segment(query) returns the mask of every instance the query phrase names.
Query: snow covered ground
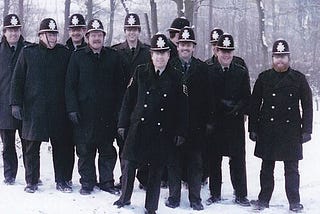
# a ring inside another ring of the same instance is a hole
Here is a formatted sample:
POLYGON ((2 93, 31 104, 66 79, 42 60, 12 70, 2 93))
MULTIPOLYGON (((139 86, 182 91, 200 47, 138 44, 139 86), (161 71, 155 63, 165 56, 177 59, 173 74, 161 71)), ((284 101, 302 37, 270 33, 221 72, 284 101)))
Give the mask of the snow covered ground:
MULTIPOLYGON (((20 156, 18 173, 16 184, 12 186, 8 186, 3 183, 3 164, 1 155, 0 162, 0 214, 60 214, 64 213, 87 214, 110 214, 115 213, 128 214, 130 213, 139 214, 144 212, 144 206, 145 192, 137 188, 137 182, 135 187, 131 203, 133 205, 118 209, 111 204, 119 197, 96 189, 90 196, 83 196, 79 194, 80 185, 78 181, 79 176, 75 167, 73 181, 74 193, 64 193, 58 192, 55 188, 51 153, 49 147, 50 143, 43 143, 41 149, 41 177, 43 184, 36 193, 32 194, 24 192, 25 183, 24 178, 24 171, 21 154, 21 148, 19 151, 20 156)), ((320 164, 320 146, 319 142, 320 136, 320 112, 315 112, 314 119, 314 132, 312 141, 304 144, 304 158, 300 163, 300 171, 301 189, 300 187, 301 201, 305 207, 304 213, 316 214, 320 213, 320 168, 318 164, 320 164)), ((252 208, 246 208, 236 205, 232 202, 233 198, 233 192, 230 180, 228 164, 228 160, 226 157, 223 162, 223 183, 222 196, 225 200, 221 203, 208 206, 202 211, 193 211, 189 206, 187 195, 187 190, 183 189, 182 194, 181 204, 179 208, 173 209, 168 208, 163 204, 168 196, 168 189, 162 189, 159 205, 158 213, 163 214, 186 214, 195 213, 199 214, 210 213, 233 214, 252 213, 252 208)), ((284 188, 284 179, 283 162, 277 162, 275 172, 275 188, 272 199, 270 203, 270 208, 260 212, 263 214, 277 214, 288 213, 288 205, 284 188)), ((247 138, 247 166, 248 188, 248 196, 249 200, 256 199, 259 192, 259 173, 261 161, 253 155, 254 143, 247 138)), ((202 190, 201 194, 203 202, 209 197, 209 191, 207 185, 202 190)), ((118 162, 117 164, 114 177, 118 179, 120 172, 118 162)))

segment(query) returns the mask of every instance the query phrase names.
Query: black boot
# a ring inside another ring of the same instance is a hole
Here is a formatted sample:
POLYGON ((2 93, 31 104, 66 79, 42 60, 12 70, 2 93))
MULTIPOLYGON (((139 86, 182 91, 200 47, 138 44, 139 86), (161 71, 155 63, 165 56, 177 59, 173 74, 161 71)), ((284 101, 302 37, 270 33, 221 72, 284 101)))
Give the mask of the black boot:
POLYGON ((290 204, 289 209, 294 212, 297 212, 298 213, 302 211, 303 209, 304 208, 302 204, 298 203, 292 203, 294 204, 290 204))

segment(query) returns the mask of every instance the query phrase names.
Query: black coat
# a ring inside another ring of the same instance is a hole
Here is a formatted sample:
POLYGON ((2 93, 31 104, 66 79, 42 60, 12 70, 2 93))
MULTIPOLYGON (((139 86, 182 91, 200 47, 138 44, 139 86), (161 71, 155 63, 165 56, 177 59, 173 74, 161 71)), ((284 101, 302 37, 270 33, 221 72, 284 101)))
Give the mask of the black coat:
POLYGON ((11 105, 17 105, 23 107, 22 134, 23 139, 35 141, 47 141, 51 138, 54 138, 58 141, 65 137, 66 125, 65 96, 64 97, 65 77, 70 54, 68 50, 63 45, 57 44, 53 49, 49 49, 40 43, 41 44, 34 44, 23 48, 17 62, 14 72, 11 85, 11 105))
POLYGON ((5 37, 3 37, 0 46, 0 129, 16 129, 21 127, 21 122, 13 117, 11 113, 10 98, 10 92, 11 80, 13 73, 14 68, 18 58, 20 52, 23 46, 30 44, 24 40, 21 35, 17 44, 16 50, 13 52, 9 46, 8 42, 7 42, 5 37))
POLYGON ((245 138, 244 119, 244 115, 247 111, 249 105, 250 91, 250 85, 248 72, 246 68, 236 63, 232 62, 227 72, 223 72, 221 65, 218 63, 209 65, 209 70, 211 77, 211 83, 213 88, 216 104, 214 111, 214 121, 213 123, 215 128, 212 141, 210 145, 218 154, 228 156, 234 156, 243 155, 245 152, 245 138), (238 109, 233 114, 229 114, 234 108, 238 109))
POLYGON ((251 111, 249 119, 249 131, 256 132, 258 136, 255 149, 255 155, 265 160, 298 160, 302 159, 302 133, 312 133, 312 120, 313 112, 311 91, 307 81, 304 75, 298 71, 289 68, 287 72, 283 73, 279 73, 272 69, 262 72, 259 76, 255 84, 251 100, 251 111), (302 108, 298 107, 300 102, 302 108), (302 109, 302 116, 299 114, 302 109))
MULTIPOLYGON (((192 57, 188 71, 183 76, 183 80, 187 87, 188 91, 188 111, 189 109, 188 118, 189 118, 187 143, 182 147, 188 148, 194 150, 201 150, 204 144, 205 139, 204 138, 205 136, 206 124, 213 119, 211 119, 212 116, 211 111, 213 110, 212 95, 215 92, 211 90, 209 79, 208 68, 207 64, 198 59, 192 57)), ((182 72, 183 70, 182 64, 179 58, 175 58, 172 62, 175 67, 182 72)))
MULTIPOLYGON (((237 56, 233 56, 233 62, 238 64, 244 67, 248 70, 248 68, 244 60, 245 59, 241 59, 243 58, 237 56)), ((205 61, 208 65, 216 64, 217 63, 219 64, 217 57, 211 57, 205 61)))
POLYGON ((163 163, 174 149, 174 136, 185 136, 187 129, 187 94, 183 92, 182 75, 179 71, 169 65, 169 64, 158 79, 155 74, 154 67, 150 64, 138 66, 125 94, 120 113, 118 127, 126 128, 128 131, 122 155, 124 159, 141 162, 158 162, 163 163))
POLYGON ((116 133, 116 121, 121 101, 121 94, 123 94, 124 88, 124 77, 119 55, 116 51, 110 48, 103 47, 99 55, 94 54, 90 48, 87 46, 74 52, 71 57, 66 78, 66 90, 65 88, 66 98, 67 112, 78 112, 80 115, 80 124, 74 127, 73 135, 76 144, 89 144, 100 143, 107 138, 109 139, 114 137, 116 133))
POLYGON ((123 68, 125 72, 126 85, 128 83, 138 65, 143 64, 149 63, 151 59, 150 50, 150 46, 141 42, 138 40, 137 46, 135 50, 133 56, 131 50, 127 42, 120 43, 112 46, 113 49, 117 50, 121 57, 123 61, 123 68))

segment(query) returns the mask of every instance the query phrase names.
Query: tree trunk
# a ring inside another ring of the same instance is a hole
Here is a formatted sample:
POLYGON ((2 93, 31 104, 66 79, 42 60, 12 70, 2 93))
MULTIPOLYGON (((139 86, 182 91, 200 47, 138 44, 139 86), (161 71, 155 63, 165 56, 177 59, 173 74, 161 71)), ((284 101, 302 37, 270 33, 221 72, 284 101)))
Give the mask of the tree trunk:
POLYGON ((86 4, 87 12, 86 20, 89 21, 93 19, 93 0, 87 0, 86 4))
POLYGON ((176 3, 177 7, 177 17, 185 16, 185 13, 183 5, 183 0, 172 0, 176 3))
POLYGON ((125 2, 125 0, 121 0, 121 2, 125 11, 126 11, 126 14, 130 13, 129 12, 129 10, 125 2))
POLYGON ((20 30, 22 30, 22 34, 24 34, 24 22, 25 24, 24 19, 24 0, 19 0, 18 5, 18 16, 22 25, 22 29, 20 30))
POLYGON ((157 33, 158 32, 157 11, 157 5, 154 0, 150 0, 151 12, 151 25, 152 33, 153 35, 157 33))
POLYGON ((114 18, 116 6, 116 0, 110 0, 110 21, 109 26, 108 33, 106 41, 106 45, 109 46, 111 46, 112 38, 113 38, 113 34, 114 18))
POLYGON ((63 38, 63 42, 65 42, 68 38, 69 37, 68 32, 69 17, 70 15, 70 8, 71 0, 65 0, 65 4, 64 19, 64 27, 63 38))
POLYGON ((144 15, 146 22, 147 33, 149 42, 150 42, 151 38, 151 33, 149 21, 147 12, 146 14, 145 12, 144 15))
POLYGON ((194 21, 194 15, 198 16, 197 15, 197 10, 196 12, 195 10, 196 14, 194 13, 194 9, 197 5, 194 0, 184 0, 185 16, 190 22, 191 24, 191 26, 196 24, 194 21))
POLYGON ((3 19, 4 21, 4 17, 9 14, 10 0, 4 0, 3 15, 3 19))
POLYGON ((268 63, 268 47, 266 43, 265 30, 265 17, 264 4, 262 0, 256 0, 258 12, 259 18, 259 35, 261 43, 262 48, 263 60, 262 64, 264 69, 267 67, 268 63))

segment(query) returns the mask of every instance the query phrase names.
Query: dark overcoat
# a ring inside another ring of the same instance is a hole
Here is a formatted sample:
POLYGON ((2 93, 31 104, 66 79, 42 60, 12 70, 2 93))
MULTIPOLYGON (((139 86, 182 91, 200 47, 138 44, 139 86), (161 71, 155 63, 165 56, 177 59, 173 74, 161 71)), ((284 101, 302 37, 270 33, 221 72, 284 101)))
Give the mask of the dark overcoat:
POLYGON ((221 155, 228 156, 235 156, 244 155, 245 151, 245 138, 244 119, 244 115, 247 111, 249 105, 250 91, 250 85, 248 72, 246 68, 236 63, 232 62, 228 71, 224 71, 219 63, 209 65, 209 72, 211 76, 211 82, 216 102, 214 114, 214 128, 213 139, 209 146, 213 148, 211 149, 221 155), (230 102, 231 106, 237 106, 236 114, 229 114, 233 107, 226 106, 224 101, 230 102))
POLYGON ((186 149, 197 150, 202 150, 204 143, 205 139, 205 135, 206 125, 210 120, 212 116, 211 112, 213 109, 213 105, 211 97, 213 92, 210 87, 208 68, 207 64, 203 62, 199 59, 192 57, 191 59, 190 66, 187 72, 183 72, 182 64, 180 58, 175 58, 172 62, 175 67, 183 73, 183 81, 186 85, 188 90, 188 119, 189 117, 187 142, 183 145, 186 149))
POLYGON ((116 133, 116 121, 121 101, 121 94, 123 94, 124 88, 124 77, 119 55, 116 51, 110 48, 103 47, 99 55, 93 53, 89 46, 87 46, 74 52, 71 57, 66 78, 66 90, 65 88, 66 98, 67 112, 78 112, 80 116, 80 123, 73 128, 73 135, 76 144, 95 144, 114 137, 116 133))
POLYGON ((67 40, 65 45, 67 48, 68 49, 71 51, 73 51, 78 50, 78 49, 86 46, 87 44, 84 39, 83 37, 82 40, 81 44, 76 47, 74 47, 71 37, 69 38, 67 39, 69 40, 67 40))
POLYGON ((33 44, 22 49, 15 68, 11 84, 11 105, 17 105, 23 107, 22 134, 22 138, 31 141, 47 141, 51 138, 53 138, 58 142, 65 137, 66 127, 67 121, 65 107, 65 97, 64 92, 66 71, 70 55, 68 50, 63 45, 57 44, 53 49, 49 49, 40 42, 40 44, 33 44))
POLYGON ((261 73, 255 83, 251 100, 251 110, 249 120, 249 131, 256 132, 258 136, 255 149, 255 156, 259 157, 265 160, 278 160, 282 161, 291 160, 298 160, 302 159, 302 133, 312 133, 312 96, 311 91, 305 76, 300 72, 290 68, 284 73, 279 73, 272 69, 267 70, 261 73))
POLYGON ((134 72, 136 67, 141 64, 145 64, 150 62, 151 58, 150 51, 150 46, 146 44, 145 44, 138 40, 137 46, 133 54, 127 42, 127 41, 112 46, 113 49, 117 50, 121 57, 123 61, 123 68, 125 72, 126 85, 128 83, 134 72))
POLYGON ((11 80, 13 73, 14 68, 21 50, 25 45, 30 44, 24 40, 21 35, 16 46, 14 53, 11 49, 4 35, 0 44, 0 129, 16 129, 21 128, 21 122, 13 117, 11 113, 10 98, 10 92, 11 80))
MULTIPOLYGON (((245 59, 241 59, 243 58, 237 56, 233 56, 233 62, 238 64, 244 67, 248 70, 248 68, 244 60, 245 59)), ((218 63, 219 63, 217 57, 213 56, 214 57, 211 57, 205 61, 208 65, 212 65, 218 63)))
POLYGON ((143 163, 164 163, 173 151, 174 145, 174 136, 185 136, 187 129, 187 95, 183 92, 182 73, 168 64, 161 76, 157 78, 152 64, 147 64, 138 66, 125 94, 120 113, 118 127, 127 129, 128 131, 122 155, 122 158, 143 163))

